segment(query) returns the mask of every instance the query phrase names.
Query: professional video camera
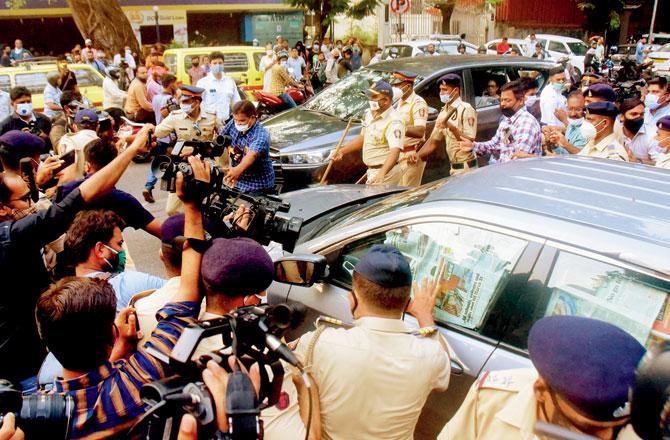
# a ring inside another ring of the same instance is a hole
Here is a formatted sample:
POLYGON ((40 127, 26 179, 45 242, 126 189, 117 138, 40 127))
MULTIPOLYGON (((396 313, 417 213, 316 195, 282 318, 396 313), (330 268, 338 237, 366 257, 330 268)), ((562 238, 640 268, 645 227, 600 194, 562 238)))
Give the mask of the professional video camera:
POLYGON ((228 237, 247 236, 266 246, 272 241, 282 244, 284 250, 292 252, 300 232, 303 220, 297 217, 291 217, 281 214, 289 211, 290 205, 278 197, 269 195, 261 196, 250 195, 230 187, 224 183, 224 171, 211 160, 223 153, 223 148, 229 144, 230 138, 219 136, 215 142, 180 141, 176 143, 170 156, 160 155, 152 162, 152 170, 155 176, 161 179, 161 189, 172 192, 176 191, 176 180, 177 172, 182 172, 184 176, 184 190, 190 198, 201 203, 203 214, 215 225, 215 229, 209 232, 216 236, 228 237), (192 147, 195 153, 209 160, 211 167, 209 184, 195 181, 192 168, 181 155, 185 147, 192 147), (236 223, 228 220, 242 204, 250 210, 248 227, 244 229, 238 228, 236 223))
POLYGON ((176 110, 180 110, 180 106, 179 105, 174 97, 171 97, 167 99, 166 105, 168 112, 172 112, 176 110))
POLYGON ((204 439, 216 430, 216 410, 213 397, 201 380, 203 370, 210 359, 228 369, 228 357, 233 356, 248 368, 254 363, 258 363, 260 368, 261 384, 258 398, 249 377, 241 372, 238 365, 229 377, 226 395, 226 412, 230 421, 229 439, 262 439, 262 422, 259 418, 260 411, 277 403, 279 399, 283 380, 284 370, 280 360, 286 361, 302 371, 301 364, 286 345, 280 340, 286 332, 299 326, 304 319, 305 313, 301 304, 279 304, 242 307, 221 318, 198 322, 187 327, 181 335, 169 357, 148 348, 148 352, 165 362, 179 375, 144 385, 139 395, 151 407, 131 431, 142 429, 149 438, 175 438, 181 416, 186 413, 192 414, 200 426, 198 433, 204 433, 204 439), (201 340, 213 336, 221 336, 221 349, 193 359, 201 340))
POLYGON ((13 387, 11 383, 4 379, 0 379, 0 425, 5 414, 12 412, 17 416, 17 426, 21 428, 29 439, 68 439, 70 435, 70 428, 75 407, 73 398, 65 394, 58 394, 22 396, 21 392, 13 387))

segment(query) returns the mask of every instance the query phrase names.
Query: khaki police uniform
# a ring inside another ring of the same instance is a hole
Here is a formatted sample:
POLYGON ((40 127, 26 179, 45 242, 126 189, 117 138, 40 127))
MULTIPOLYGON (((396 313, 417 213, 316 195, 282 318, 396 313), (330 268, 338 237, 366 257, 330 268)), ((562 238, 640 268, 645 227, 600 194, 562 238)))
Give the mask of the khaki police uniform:
MULTIPOLYGON (((541 440, 533 431, 538 418, 538 405, 533 388, 534 384, 538 377, 536 370, 531 368, 521 368, 519 369, 487 372, 478 380, 472 386, 459 410, 447 424, 439 435, 437 440, 487 440, 491 439, 502 440, 541 440)), ((629 424, 616 439, 623 440, 638 439, 629 424)))
MULTIPOLYGON (((357 319, 353 327, 347 328, 320 325, 317 330, 300 337, 294 352, 313 377, 319 392, 324 439, 341 440, 361 439, 370 440, 412 440, 416 422, 431 390, 445 390, 449 384, 451 359, 440 343, 440 333, 424 336, 416 335, 402 320, 371 317, 357 319)), ((266 440, 304 438, 304 427, 300 421, 295 388, 290 379, 284 378, 285 402, 283 409, 273 407, 263 411, 266 440)))
MULTIPOLYGON (((414 138, 406 136, 403 151, 400 156, 399 163, 403 170, 400 185, 405 186, 420 186, 425 166, 425 162, 419 160, 416 164, 412 165, 408 163, 408 157, 416 154, 417 149, 422 145, 424 138, 414 138)), ((422 127, 426 127, 427 123, 428 107, 426 101, 414 92, 405 100, 400 100, 396 108, 396 112, 403 118, 406 127, 417 126, 422 127)))
POLYGON ((441 110, 430 138, 441 141, 445 138, 446 150, 450 163, 450 176, 462 174, 467 172, 471 169, 477 167, 476 154, 472 151, 467 152, 459 149, 457 143, 459 141, 448 127, 441 129, 437 127, 437 123, 444 121, 450 111, 455 107, 456 110, 449 119, 450 123, 458 128, 463 135, 471 139, 475 139, 477 131, 477 114, 473 107, 459 97, 447 109, 447 105, 441 110))
POLYGON ((670 169, 670 153, 666 153, 666 154, 660 156, 658 160, 656 161, 655 166, 660 168, 669 169, 670 169))
MULTIPOLYGON (((159 139, 166 137, 172 133, 176 135, 177 141, 211 141, 218 135, 222 127, 214 112, 204 111, 201 106, 200 115, 195 122, 186 113, 181 110, 173 110, 155 129, 154 136, 159 139)), ((174 192, 168 195, 166 211, 169 216, 179 213, 182 209, 183 205, 174 192)))
MULTIPOLYGON (((363 161, 367 167, 367 181, 371 181, 378 173, 386 160, 391 149, 396 148, 402 151, 404 145, 405 133, 405 124, 401 116, 390 106, 386 111, 374 117, 371 110, 367 110, 364 119, 362 126, 361 134, 364 138, 362 153, 363 161)), ((402 175, 402 168, 396 164, 386 175, 382 183, 399 185, 402 175)))
POLYGON ((592 140, 578 153, 579 155, 600 158, 615 160, 629 161, 628 155, 624 147, 617 141, 616 134, 612 133, 597 143, 597 144, 592 140))

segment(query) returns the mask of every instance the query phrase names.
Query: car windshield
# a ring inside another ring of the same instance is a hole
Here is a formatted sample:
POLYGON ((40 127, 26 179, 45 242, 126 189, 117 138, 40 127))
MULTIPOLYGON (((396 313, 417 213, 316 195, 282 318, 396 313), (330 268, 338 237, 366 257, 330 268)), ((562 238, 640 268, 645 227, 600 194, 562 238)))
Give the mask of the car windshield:
POLYGON ((659 52, 670 52, 670 44, 667 44, 658 49, 659 52))
POLYGON ((579 56, 583 56, 587 53, 588 48, 585 43, 581 42, 567 42, 567 44, 570 50, 574 55, 579 56))
POLYGON ((382 79, 388 80, 390 73, 364 69, 347 76, 341 80, 330 86, 320 93, 304 104, 302 108, 306 110, 324 113, 346 120, 352 117, 362 119, 364 111, 368 108, 368 101, 365 95, 361 92, 369 88, 370 85, 382 79))
POLYGON ((446 183, 443 179, 423 186, 414 190, 409 190, 393 196, 389 196, 371 205, 367 206, 343 216, 333 217, 329 223, 321 226, 318 230, 314 230, 310 235, 310 238, 327 233, 335 229, 373 218, 403 208, 416 205, 423 202, 433 189, 434 189, 446 183))

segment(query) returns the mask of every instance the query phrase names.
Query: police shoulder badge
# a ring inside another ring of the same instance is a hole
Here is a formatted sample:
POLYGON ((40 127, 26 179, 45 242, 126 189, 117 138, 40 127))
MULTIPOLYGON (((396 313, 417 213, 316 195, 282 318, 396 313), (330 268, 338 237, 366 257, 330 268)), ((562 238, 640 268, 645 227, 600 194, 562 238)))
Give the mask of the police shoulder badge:
POLYGON ((393 132, 394 136, 396 139, 400 139, 401 137, 401 130, 399 129, 395 129, 393 132))

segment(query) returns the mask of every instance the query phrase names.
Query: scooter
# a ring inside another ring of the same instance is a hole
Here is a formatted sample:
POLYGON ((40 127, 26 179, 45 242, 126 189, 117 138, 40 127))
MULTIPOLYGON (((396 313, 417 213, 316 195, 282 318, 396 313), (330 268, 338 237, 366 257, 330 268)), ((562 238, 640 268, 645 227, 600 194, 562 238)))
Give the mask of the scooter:
MULTIPOLYGON (((258 90, 254 90, 253 95, 258 103, 257 108, 257 113, 259 120, 263 120, 273 115, 288 109, 288 105, 278 96, 258 90)), ((303 103, 314 94, 310 81, 302 80, 303 85, 301 88, 295 87, 288 87, 285 92, 294 100, 297 105, 301 105, 303 103)))

